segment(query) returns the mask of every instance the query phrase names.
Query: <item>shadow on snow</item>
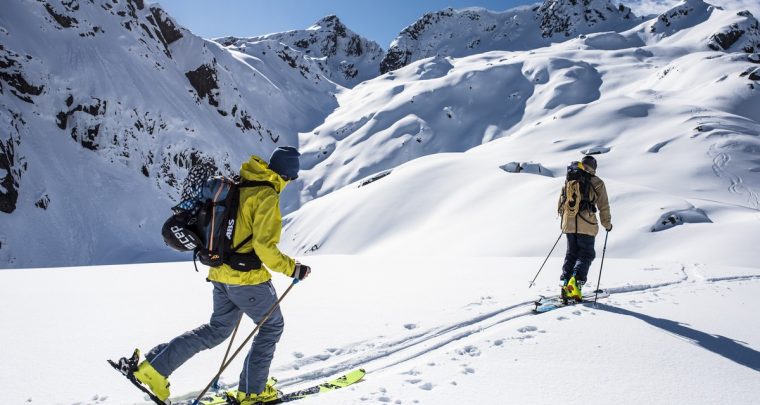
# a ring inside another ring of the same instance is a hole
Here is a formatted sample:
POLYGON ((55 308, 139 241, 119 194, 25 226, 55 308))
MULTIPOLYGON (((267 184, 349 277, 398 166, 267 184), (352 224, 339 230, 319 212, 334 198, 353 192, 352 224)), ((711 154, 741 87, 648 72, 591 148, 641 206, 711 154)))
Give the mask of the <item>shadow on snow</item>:
POLYGON ((613 313, 635 317, 649 324, 681 337, 691 340, 695 344, 734 362, 759 372, 760 370, 760 352, 753 349, 735 340, 719 335, 713 335, 693 329, 679 322, 650 316, 621 308, 599 303, 597 309, 603 310, 613 313))

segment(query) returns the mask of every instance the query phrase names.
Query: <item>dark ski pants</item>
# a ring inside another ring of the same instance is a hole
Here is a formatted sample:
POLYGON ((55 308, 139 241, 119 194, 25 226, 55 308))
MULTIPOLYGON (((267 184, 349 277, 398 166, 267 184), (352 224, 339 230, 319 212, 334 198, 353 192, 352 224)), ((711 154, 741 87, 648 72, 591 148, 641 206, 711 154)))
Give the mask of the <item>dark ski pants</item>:
MULTIPOLYGON (((277 300, 276 292, 270 281, 256 285, 230 285, 213 282, 213 312, 209 323, 187 332, 166 343, 160 344, 146 354, 146 359, 158 372, 167 377, 189 359, 202 350, 213 348, 226 340, 232 333, 243 313, 250 317, 258 324, 277 300)), ((279 306, 261 327, 254 339, 240 375, 239 390, 248 393, 259 393, 264 390, 276 344, 279 340, 284 328, 284 321, 279 306)))
POLYGON ((585 283, 590 266, 595 257, 595 252, 594 248, 595 242, 595 236, 573 233, 571 234, 566 234, 567 242, 567 249, 562 270, 561 280, 567 281, 575 274, 577 282, 585 283))

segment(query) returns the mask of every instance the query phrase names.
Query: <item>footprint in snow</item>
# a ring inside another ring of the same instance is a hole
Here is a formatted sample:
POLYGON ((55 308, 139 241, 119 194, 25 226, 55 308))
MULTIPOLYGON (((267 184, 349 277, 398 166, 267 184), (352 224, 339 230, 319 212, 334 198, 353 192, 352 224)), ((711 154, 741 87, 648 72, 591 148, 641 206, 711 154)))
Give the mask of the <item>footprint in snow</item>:
POLYGON ((538 328, 534 326, 526 326, 521 328, 520 329, 519 327, 518 332, 523 333, 534 332, 538 330, 538 328))
POLYGON ((425 383, 419 386, 420 389, 428 391, 432 390, 434 387, 432 383, 428 382, 425 383))
POLYGON ((413 323, 410 323, 402 325, 408 330, 412 330, 417 328, 417 325, 413 323))
POLYGON ((324 361, 328 360, 331 356, 331 354, 319 354, 313 357, 317 358, 319 360, 324 361))
POLYGON ((579 310, 577 310, 573 312, 574 315, 579 316, 583 313, 579 310))
POLYGON ((292 354, 295 358, 300 359, 304 357, 304 354, 300 352, 295 352, 292 354))
POLYGON ((464 367, 463 371, 462 369, 462 374, 466 374, 465 375, 469 374, 473 374, 475 373, 475 369, 471 367, 464 367))
POLYGON ((401 374, 413 376, 417 376, 423 373, 415 369, 411 369, 411 370, 404 372, 401 374))
POLYGON ((472 357, 475 357, 480 356, 481 352, 480 351, 476 346, 468 345, 461 349, 457 350, 458 355, 468 355, 472 357))

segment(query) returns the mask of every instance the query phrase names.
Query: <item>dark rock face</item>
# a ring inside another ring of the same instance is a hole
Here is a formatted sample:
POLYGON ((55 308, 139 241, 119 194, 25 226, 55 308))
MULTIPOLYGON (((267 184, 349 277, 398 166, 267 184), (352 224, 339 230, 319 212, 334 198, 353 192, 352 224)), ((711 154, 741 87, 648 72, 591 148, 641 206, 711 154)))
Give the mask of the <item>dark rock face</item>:
MULTIPOLYGON (((170 17, 160 8, 154 6, 150 8, 151 14, 146 19, 158 29, 154 30, 157 39, 163 44, 165 54, 171 58, 171 53, 168 46, 182 38, 183 34, 170 17)), ((143 29, 147 31, 150 36, 153 37, 150 33, 146 26, 142 25, 143 29)))
POLYGON ((749 53, 760 51, 760 23, 750 12, 745 10, 737 13, 738 16, 743 17, 743 21, 729 25, 718 32, 710 36, 708 43, 709 48, 716 51, 739 51, 749 53))
POLYGON ((650 29, 650 33, 658 33, 658 27, 661 26, 670 27, 673 19, 684 17, 688 16, 691 9, 683 7, 674 9, 667 13, 664 13, 658 16, 657 24, 653 24, 650 29))
POLYGON ((39 199, 35 202, 35 206, 44 210, 46 210, 48 207, 50 203, 50 198, 46 193, 44 196, 39 199))
POLYGON ((214 67, 204 64, 195 70, 184 73, 197 93, 200 99, 208 97, 208 104, 218 107, 219 103, 216 98, 217 92, 219 88, 217 78, 217 73, 214 67))
POLYGON ((732 45, 738 41, 739 39, 745 32, 739 28, 737 24, 732 24, 730 28, 727 32, 723 32, 714 34, 709 38, 713 41, 709 45, 710 48, 717 51, 720 50, 725 50, 729 49, 732 45))
POLYGON ((760 68, 752 67, 750 67, 740 74, 741 77, 746 77, 750 80, 751 80, 755 81, 760 80, 760 68))
POLYGON ((411 62, 412 52, 408 50, 404 50, 393 48, 388 51, 385 56, 380 65, 380 71, 383 75, 388 72, 405 66, 411 62))
MULTIPOLYGON (((454 16, 454 11, 451 7, 434 13, 427 13, 413 24, 405 28, 399 35, 399 37, 406 37, 416 41, 419 40, 423 33, 428 29, 433 27, 439 22, 444 19, 450 18, 454 16)), ((388 72, 402 67, 412 62, 412 52, 407 49, 402 49, 398 47, 391 47, 387 52, 380 64, 380 73, 384 74, 388 72)))
MULTIPOLYGON (((68 128, 70 121, 73 123, 70 127, 70 135, 74 141, 78 142, 84 147, 90 150, 95 151, 99 149, 98 137, 101 124, 97 121, 89 119, 76 119, 80 113, 95 118, 100 118, 104 116, 107 110, 108 103, 104 100, 94 98, 92 102, 88 104, 79 104, 65 112, 61 111, 56 116, 56 123, 59 128, 64 130, 68 128)), ((66 102, 73 104, 73 97, 69 96, 66 102)))
MULTIPOLYGON (((18 198, 19 180, 23 166, 20 164, 18 156, 16 154, 16 149, 20 144, 20 138, 11 136, 9 139, 5 140, 0 139, 0 177, 0 195, 0 212, 9 213, 15 211, 18 198)), ((18 124, 15 123, 16 129, 18 124)))
MULTIPOLYGON (((44 5, 45 9, 52 18, 63 28, 68 28, 77 27, 79 23, 77 19, 73 17, 67 15, 63 13, 59 13, 51 4, 46 2, 44 5)), ((70 2, 63 1, 62 4, 66 9, 67 11, 72 12, 78 10, 79 7, 75 0, 70 2)))
POLYGON ((616 7, 610 2, 587 0, 547 0, 536 10, 541 34, 545 38, 553 37, 557 34, 567 38, 577 34, 576 27, 581 26, 592 27, 613 18, 632 19, 633 15, 630 8, 621 5, 616 7))
POLYGON ((6 49, 0 44, 0 94, 4 94, 4 86, 10 86, 10 92, 20 99, 28 103, 33 103, 31 96, 37 96, 41 94, 44 89, 43 85, 37 86, 29 83, 25 77, 23 70, 23 62, 31 60, 31 56, 23 57, 16 53, 6 49))

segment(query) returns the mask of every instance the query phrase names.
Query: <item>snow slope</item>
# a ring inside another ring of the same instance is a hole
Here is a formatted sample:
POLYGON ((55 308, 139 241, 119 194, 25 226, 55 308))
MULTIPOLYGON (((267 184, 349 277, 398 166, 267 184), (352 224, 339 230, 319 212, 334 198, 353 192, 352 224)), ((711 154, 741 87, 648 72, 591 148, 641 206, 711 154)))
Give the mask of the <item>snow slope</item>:
MULTIPOLYGON (((661 30, 659 17, 625 32, 592 34, 529 52, 492 52, 460 58, 428 58, 364 83, 338 97, 340 107, 311 133, 300 134, 307 169, 301 177, 303 201, 315 198, 287 218, 287 248, 301 253, 340 254, 395 252, 453 253, 464 256, 541 256, 560 225, 555 213, 566 165, 588 153, 597 155, 599 176, 606 181, 611 200, 614 231, 610 238, 610 252, 617 257, 692 260, 755 266, 758 256, 745 256, 758 236, 760 120, 758 77, 753 79, 755 54, 711 50, 712 39, 735 25, 757 26, 757 20, 748 14, 716 9, 692 0, 684 5, 705 13, 687 12, 688 19, 669 18, 670 27, 682 27, 675 32, 661 30), (479 220, 469 214, 474 210, 486 210, 495 216, 479 220), (518 164, 543 168, 513 173, 518 164), (508 242, 489 235, 513 235, 508 242)), ((756 47, 756 31, 749 30, 726 49, 756 47)))
MULTIPOLYGON (((759 302, 760 269, 671 261, 605 259, 601 285, 612 289, 613 296, 594 305, 570 307, 541 315, 530 314, 536 295, 554 293, 561 261, 551 258, 532 290, 527 288, 543 258, 391 256, 318 256, 302 258, 315 269, 311 277, 295 287, 282 303, 287 325, 271 368, 283 390, 291 390, 356 367, 368 370, 365 381, 350 389, 303 400, 303 404, 362 404, 366 403, 439 404, 567 403, 572 404, 636 403, 753 404, 760 389, 760 328, 753 311, 759 302)), ((6 326, 0 334, 0 386, 7 404, 147 404, 142 395, 104 361, 139 348, 144 350, 207 321, 210 310, 210 285, 186 263, 171 264, 0 271, 0 318, 6 326), (34 300, 25 286, 34 286, 34 300)), ((170 377, 175 402, 200 390, 216 372, 228 342, 198 355, 170 377)), ((223 375, 222 384, 235 384, 241 364, 238 359, 223 375)), ((288 284, 284 278, 275 276, 275 285, 281 293, 288 284)), ((245 320, 239 333, 246 335, 253 325, 245 320)), ((589 277, 595 282, 600 267, 597 261, 589 277)))
POLYGON ((178 25, 158 5, 145 5, 142 0, 110 1, 45 1, 19 0, 4 2, 0 22, 0 211, 0 268, 94 264, 180 259, 161 248, 160 226, 178 196, 180 183, 191 166, 207 161, 229 175, 252 154, 268 156, 277 145, 297 145, 297 133, 314 128, 335 106, 336 86, 313 67, 288 65, 286 45, 272 44, 270 53, 251 55, 226 50, 216 43, 204 40, 178 25))

